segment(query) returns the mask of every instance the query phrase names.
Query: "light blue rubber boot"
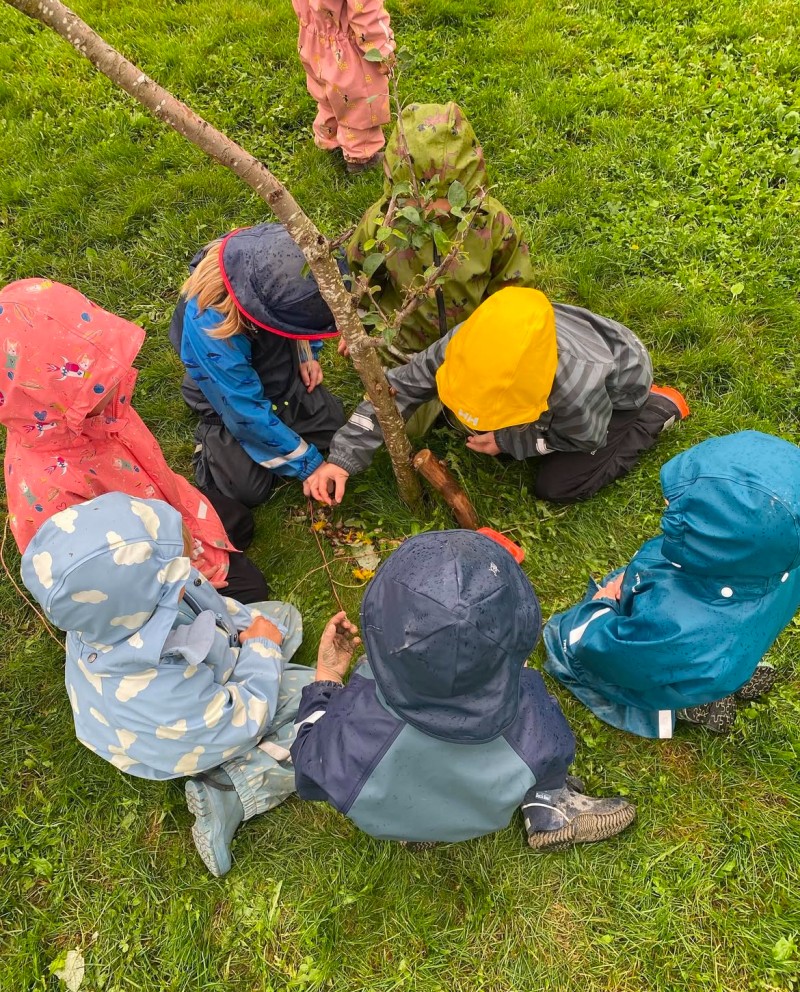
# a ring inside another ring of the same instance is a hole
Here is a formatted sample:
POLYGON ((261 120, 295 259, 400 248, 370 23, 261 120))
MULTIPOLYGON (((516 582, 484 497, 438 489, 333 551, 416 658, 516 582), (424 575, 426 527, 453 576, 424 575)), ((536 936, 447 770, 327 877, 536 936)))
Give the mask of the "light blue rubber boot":
POLYGON ((185 792, 188 808, 195 817, 192 834, 196 848, 208 870, 216 877, 224 876, 231 868, 231 843, 236 831, 244 818, 243 806, 226 772, 218 768, 186 781, 185 792))

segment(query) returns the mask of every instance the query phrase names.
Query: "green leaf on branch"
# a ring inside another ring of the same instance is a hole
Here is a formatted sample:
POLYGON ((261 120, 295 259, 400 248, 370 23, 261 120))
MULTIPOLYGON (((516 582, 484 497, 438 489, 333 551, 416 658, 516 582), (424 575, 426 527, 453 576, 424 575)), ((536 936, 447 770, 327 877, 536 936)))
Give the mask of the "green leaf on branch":
POLYGON ((376 241, 375 239, 370 239, 364 243, 363 248, 364 251, 367 252, 371 251, 371 249, 375 247, 376 241))
POLYGON ((434 242, 438 251, 443 258, 448 254, 452 247, 452 243, 444 231, 438 227, 434 227, 433 232, 433 236, 434 242))
POLYGON ((405 206, 398 211, 398 216, 402 217, 409 221, 412 224, 418 226, 421 224, 421 216, 419 210, 411 206, 405 206))
POLYGON ((367 98, 365 102, 368 104, 370 104, 383 95, 379 93, 371 95, 367 98))
POLYGON ((370 62, 384 62, 384 57, 380 51, 376 48, 372 48, 363 55, 364 59, 370 62))
POLYGON ((383 243, 390 237, 393 232, 391 227, 386 226, 382 226, 377 229, 376 235, 376 241, 379 243, 383 243))
POLYGON ((379 267, 384 263, 384 254, 376 252, 367 256, 362 266, 362 269, 365 275, 369 277, 374 274, 379 267))
POLYGON ((462 210, 467 203, 468 199, 467 192, 462 183, 454 179, 449 188, 447 198, 450 205, 454 210, 462 210))

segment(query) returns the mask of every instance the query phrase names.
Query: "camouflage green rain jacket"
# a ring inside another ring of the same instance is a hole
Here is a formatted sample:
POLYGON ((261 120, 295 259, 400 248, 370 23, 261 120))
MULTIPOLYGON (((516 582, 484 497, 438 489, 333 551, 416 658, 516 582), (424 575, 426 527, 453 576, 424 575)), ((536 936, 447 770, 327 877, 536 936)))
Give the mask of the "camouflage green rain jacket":
MULTIPOLYGON (((463 243, 464 256, 451 264, 443 289, 448 331, 467 318, 487 296, 509 285, 534 287, 528 248, 515 221, 498 200, 487 195, 463 243)), ((437 182, 436 197, 446 198, 452 181, 460 180, 470 198, 489 185, 483 153, 470 123, 455 102, 444 105, 410 105, 403 111, 402 119, 416 176, 421 182, 437 182)), ((408 181, 408 168, 399 153, 396 127, 387 145, 384 169, 392 178, 385 181, 383 197, 365 212, 349 244, 347 254, 351 269, 358 273, 367 253, 363 246, 375 237, 389 205, 393 184, 408 181)), ((405 287, 434 262, 431 241, 420 250, 396 249, 370 280, 381 287, 379 298, 384 313, 391 314, 401 306, 405 287)), ((436 297, 430 296, 411 314, 392 342, 392 355, 385 356, 391 364, 397 364, 401 352, 407 355, 422 351, 440 337, 436 297)), ((449 238, 455 238, 457 219, 445 214, 440 221, 449 238)))

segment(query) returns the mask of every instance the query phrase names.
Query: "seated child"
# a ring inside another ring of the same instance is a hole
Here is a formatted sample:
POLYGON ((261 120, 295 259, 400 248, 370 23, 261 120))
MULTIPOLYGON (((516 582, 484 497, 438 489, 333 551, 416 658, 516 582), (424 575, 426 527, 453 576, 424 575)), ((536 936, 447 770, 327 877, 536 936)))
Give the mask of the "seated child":
POLYGON ((599 589, 592 581, 583 602, 556 616, 546 625, 547 670, 607 724, 647 738, 670 738, 677 718, 725 733, 733 727, 737 699, 754 699, 774 682, 774 669, 759 663, 800 604, 800 449, 787 441, 757 432, 747 431, 704 441, 665 463, 660 474, 665 501, 661 535, 646 542, 625 568, 609 574, 599 589))
POLYGON ((130 404, 137 373, 132 364, 144 343, 145 332, 139 327, 95 305, 73 288, 47 280, 28 279, 11 283, 0 291, 0 337, 6 352, 5 375, 0 386, 0 421, 8 429, 4 467, 11 530, 22 553, 42 523, 55 513, 105 492, 122 491, 138 499, 161 499, 176 508, 192 536, 192 564, 216 587, 246 602, 262 600, 269 594, 261 572, 238 550, 249 546, 254 530, 252 514, 223 497, 204 496, 168 467, 158 443, 130 404))
POLYGON ((301 617, 291 605, 272 601, 251 609, 220 595, 190 566, 188 537, 179 513, 162 501, 134 499, 121 493, 110 493, 53 515, 39 530, 22 558, 22 578, 51 621, 67 632, 65 679, 79 741, 123 772, 156 781, 190 775, 185 792, 196 821, 193 830, 195 844, 208 869, 216 876, 226 874, 231 864, 230 842, 240 822, 277 805, 294 791, 294 776, 289 753, 301 689, 314 675, 309 669, 288 663, 302 641, 301 617))
POLYGON ((390 120, 388 84, 384 64, 366 61, 364 54, 376 48, 385 59, 393 53, 395 46, 389 17, 382 0, 291 0, 299 21, 298 52, 307 76, 307 89, 319 106, 313 126, 314 140, 318 147, 331 152, 341 150, 348 173, 360 173, 379 164, 384 141, 382 126, 390 120))
MULTIPOLYGON (((390 366, 407 361, 408 357, 430 346, 451 329, 466 319, 489 295, 506 286, 534 286, 528 248, 514 219, 498 200, 486 196, 463 243, 463 257, 455 259, 449 267, 442 288, 446 327, 441 327, 436 296, 426 299, 406 320, 383 357, 390 366)), ((443 105, 410 105, 402 111, 402 121, 417 180, 426 184, 435 183, 438 199, 433 202, 447 237, 455 239, 458 220, 448 215, 447 193, 454 180, 463 184, 470 199, 489 184, 483 153, 471 125, 459 107, 453 102, 443 105)), ((389 314, 399 309, 410 284, 421 284, 424 271, 435 262, 433 245, 429 240, 421 249, 398 246, 369 280, 382 289, 377 298, 383 311, 389 314)), ((373 241, 384 222, 395 184, 408 181, 408 165, 400 153, 400 140, 396 127, 388 142, 384 165, 386 176, 383 196, 366 211, 351 239, 346 253, 351 270, 358 274, 370 250, 364 246, 373 241)))
MULTIPOLYGON (((682 396, 674 389, 653 386, 650 358, 642 342, 625 326, 576 306, 553 304, 538 290, 510 287, 493 294, 462 324, 401 367, 387 374, 400 413, 407 421, 421 404, 438 397, 447 409, 446 417, 469 433, 466 444, 472 452, 489 455, 507 454, 517 459, 541 458, 534 490, 538 498, 566 504, 585 499, 630 470, 641 453, 652 446, 661 432, 690 413, 682 396)), ((323 502, 341 501, 348 477, 368 467, 383 437, 371 403, 363 402, 332 441, 329 457, 304 483, 304 492, 323 502)))
POLYGON ((320 643, 316 681, 303 689, 296 740, 291 748, 300 798, 328 802, 371 836, 425 845, 470 839, 505 828, 521 803, 530 846, 540 851, 611 837, 632 822, 636 809, 622 798, 596 799, 583 795, 579 780, 568 781, 567 770, 574 757, 574 737, 556 701, 547 692, 539 672, 523 667, 540 634, 540 610, 533 588, 511 554, 488 537, 471 531, 427 532, 407 540, 380 568, 364 596, 360 616, 367 652, 345 687, 341 684, 359 640, 343 612, 332 618, 320 643))
POLYGON ((202 491, 218 491, 250 508, 266 501, 276 475, 304 479, 323 461, 319 449, 325 450, 345 418, 341 402, 320 385, 324 376, 316 358, 322 339, 338 334, 332 316, 312 276, 304 276, 305 257, 281 224, 264 224, 236 231, 205 247, 194 258, 170 327, 170 338, 187 370, 182 389, 187 405, 199 415, 194 462, 195 477, 202 491))

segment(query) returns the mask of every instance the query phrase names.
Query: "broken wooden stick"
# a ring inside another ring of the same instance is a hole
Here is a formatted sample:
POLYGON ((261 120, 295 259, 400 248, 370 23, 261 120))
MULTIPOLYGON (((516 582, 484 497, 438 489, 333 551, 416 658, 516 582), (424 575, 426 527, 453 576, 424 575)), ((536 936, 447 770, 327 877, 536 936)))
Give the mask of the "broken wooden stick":
POLYGON ((430 449, 423 449, 415 455, 412 462, 414 469, 435 489, 439 492, 452 511, 460 527, 476 531, 479 526, 478 516, 467 495, 453 475, 445 462, 437 457, 430 449))

